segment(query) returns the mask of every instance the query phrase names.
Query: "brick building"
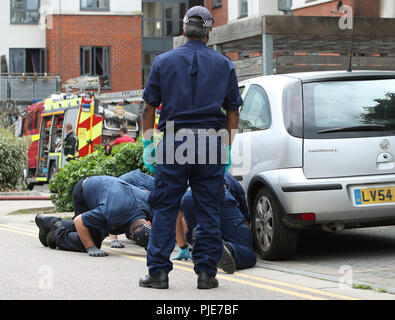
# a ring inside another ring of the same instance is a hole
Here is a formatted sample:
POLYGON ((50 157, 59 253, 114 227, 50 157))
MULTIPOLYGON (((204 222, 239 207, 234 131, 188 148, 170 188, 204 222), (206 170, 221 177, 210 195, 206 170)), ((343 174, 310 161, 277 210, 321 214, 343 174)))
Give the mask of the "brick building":
POLYGON ((72 78, 85 75, 95 75, 100 77, 103 91, 121 91, 138 89, 142 88, 141 70, 142 66, 142 33, 141 28, 142 14, 140 1, 114 0, 98 0, 94 1, 84 0, 64 0, 59 2, 55 1, 46 1, 50 6, 47 17, 51 24, 46 30, 47 68, 48 72, 60 74, 62 81, 72 78))
POLYGON ((102 88, 113 91, 123 91, 143 88, 141 75, 142 59, 141 15, 130 16, 116 15, 109 16, 103 15, 70 15, 52 15, 52 28, 46 30, 47 66, 48 73, 60 73, 62 81, 82 75, 98 75, 102 81, 102 88))
POLYGON ((0 51, 2 58, 2 73, 17 75, 49 74, 59 76, 62 85, 68 79, 86 75, 100 76, 103 91, 120 91, 142 89, 142 0, 135 1, 125 0, 4 0, 1 5, 0 22, 3 36, 0 51))

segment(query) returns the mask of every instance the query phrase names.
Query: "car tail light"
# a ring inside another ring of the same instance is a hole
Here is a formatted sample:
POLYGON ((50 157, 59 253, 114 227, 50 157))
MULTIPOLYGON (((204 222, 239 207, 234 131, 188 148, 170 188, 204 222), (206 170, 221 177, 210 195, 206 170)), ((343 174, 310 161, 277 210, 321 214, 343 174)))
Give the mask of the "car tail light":
POLYGON ((294 218, 298 220, 309 221, 315 221, 316 218, 314 213, 302 213, 298 214, 291 214, 294 218))

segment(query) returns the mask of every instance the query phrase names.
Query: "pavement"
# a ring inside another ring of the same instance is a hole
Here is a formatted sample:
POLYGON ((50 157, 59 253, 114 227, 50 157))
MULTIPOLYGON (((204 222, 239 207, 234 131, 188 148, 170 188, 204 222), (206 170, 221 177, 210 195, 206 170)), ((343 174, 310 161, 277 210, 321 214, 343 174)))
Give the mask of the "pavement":
MULTIPOLYGON (((378 292, 384 292, 395 296, 395 226, 346 230, 335 233, 323 233, 309 232, 303 233, 296 254, 290 261, 266 261, 258 259, 256 267, 268 270, 296 275, 318 280, 326 280, 337 284, 344 283, 355 288, 368 288, 378 292)), ((31 232, 37 231, 34 221, 35 214, 9 214, 20 209, 45 208, 54 207, 50 200, 37 200, 35 201, 0 201, 0 227, 7 225, 24 231, 27 225, 31 232)), ((54 214, 60 217, 72 217, 72 213, 63 212, 54 214)), ((49 194, 44 190, 40 190, 39 194, 44 195, 49 194)))

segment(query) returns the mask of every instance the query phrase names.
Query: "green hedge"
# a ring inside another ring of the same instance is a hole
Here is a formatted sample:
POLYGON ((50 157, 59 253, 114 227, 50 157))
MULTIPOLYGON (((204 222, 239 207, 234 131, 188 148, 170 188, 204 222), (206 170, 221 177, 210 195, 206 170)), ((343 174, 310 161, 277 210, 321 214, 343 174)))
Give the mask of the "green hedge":
POLYGON ((89 155, 72 161, 59 171, 49 183, 49 187, 52 194, 51 197, 57 211, 64 212, 68 212, 73 211, 72 198, 72 191, 74 186, 78 180, 87 177, 97 175, 106 175, 118 177, 126 173, 136 169, 141 169, 144 173, 149 173, 144 166, 142 162, 143 145, 140 138, 134 143, 127 143, 112 147, 112 152, 110 156, 105 155, 103 147, 89 155))
POLYGON ((0 124, 0 191, 6 191, 18 189, 23 189, 23 171, 26 165, 27 153, 29 144, 25 138, 16 137, 11 129, 5 129, 0 124))

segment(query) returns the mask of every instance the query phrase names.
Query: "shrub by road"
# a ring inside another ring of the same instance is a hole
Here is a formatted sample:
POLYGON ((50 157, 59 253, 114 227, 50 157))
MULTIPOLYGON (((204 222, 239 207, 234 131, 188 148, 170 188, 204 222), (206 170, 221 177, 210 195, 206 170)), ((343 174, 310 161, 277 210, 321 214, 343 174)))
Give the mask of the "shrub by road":
POLYGON ((26 165, 26 157, 29 144, 25 138, 16 137, 11 129, 4 128, 0 122, 0 191, 5 191, 19 189, 23 189, 23 171, 26 165))
POLYGON ((52 194, 51 197, 57 211, 62 212, 69 212, 73 211, 72 198, 72 191, 75 184, 81 179, 96 175, 106 175, 118 177, 126 173, 136 169, 141 169, 144 173, 149 173, 145 168, 142 161, 143 145, 140 137, 135 143, 129 143, 113 146, 111 155, 106 155, 103 147, 89 155, 72 161, 64 166, 54 177, 49 184, 49 188, 52 194))

